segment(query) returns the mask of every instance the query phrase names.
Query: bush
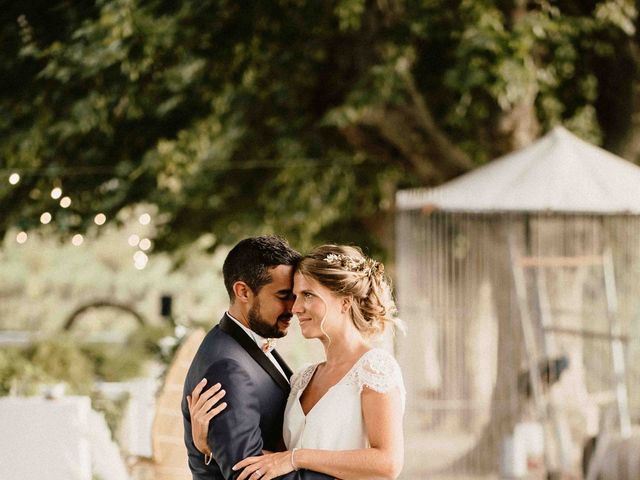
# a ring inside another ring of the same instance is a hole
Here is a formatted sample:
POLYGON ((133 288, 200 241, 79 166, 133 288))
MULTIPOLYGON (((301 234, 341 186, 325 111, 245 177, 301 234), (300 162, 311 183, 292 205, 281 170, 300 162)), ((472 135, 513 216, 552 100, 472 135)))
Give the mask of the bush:
POLYGON ((161 340, 170 334, 170 327, 147 326, 140 328, 133 332, 124 344, 83 343, 71 334, 65 334, 37 342, 26 348, 7 348, 0 351, 0 395, 16 394, 21 395, 32 395, 38 393, 41 385, 49 383, 65 383, 69 394, 89 394, 94 381, 120 382, 144 375, 144 367, 147 362, 153 359, 168 363, 172 355, 161 348, 161 340))

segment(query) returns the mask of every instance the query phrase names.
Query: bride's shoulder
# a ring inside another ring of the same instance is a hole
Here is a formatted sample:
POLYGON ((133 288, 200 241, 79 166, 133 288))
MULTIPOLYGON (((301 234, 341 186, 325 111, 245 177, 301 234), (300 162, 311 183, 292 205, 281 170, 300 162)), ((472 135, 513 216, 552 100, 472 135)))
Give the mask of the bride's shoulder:
POLYGON ((401 370, 397 361, 391 353, 384 349, 380 348, 373 348, 364 354, 359 361, 354 371, 357 382, 360 388, 367 387, 381 393, 385 393, 398 387, 404 392, 404 385, 401 370))
POLYGON ((292 375, 290 382, 291 386, 291 390, 293 391, 305 388, 309 382, 314 372, 317 367, 318 363, 306 365, 292 375))

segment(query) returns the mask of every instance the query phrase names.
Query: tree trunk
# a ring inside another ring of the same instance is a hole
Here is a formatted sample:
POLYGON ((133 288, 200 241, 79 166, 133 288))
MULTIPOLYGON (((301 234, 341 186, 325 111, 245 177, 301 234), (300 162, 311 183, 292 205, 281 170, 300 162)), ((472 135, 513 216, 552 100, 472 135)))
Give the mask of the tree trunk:
POLYGON ((530 144, 538 138, 540 130, 540 126, 537 117, 535 102, 538 91, 537 85, 531 84, 525 96, 508 110, 501 113, 496 124, 493 153, 497 157, 525 147, 530 144))
MULTIPOLYGON (((473 469, 473 473, 484 474, 497 472, 501 445, 507 434, 513 433, 513 427, 522 417, 523 402, 518 393, 517 374, 522 362, 523 342, 518 316, 514 316, 513 280, 508 247, 508 236, 511 230, 519 226, 506 221, 501 227, 497 228, 492 238, 486 238, 493 245, 483 250, 492 256, 488 263, 492 266, 489 280, 492 286, 493 299, 498 326, 496 382, 493 391, 491 404, 490 417, 483 431, 478 437, 474 447, 452 465, 451 470, 456 471, 473 469)), ((518 241, 522 238, 518 234, 518 241)))
POLYGON ((640 163, 640 45, 637 39, 630 39, 626 47, 613 58, 603 61, 597 70, 598 80, 601 87, 597 105, 598 116, 605 136, 604 147, 622 157, 635 163, 640 163))

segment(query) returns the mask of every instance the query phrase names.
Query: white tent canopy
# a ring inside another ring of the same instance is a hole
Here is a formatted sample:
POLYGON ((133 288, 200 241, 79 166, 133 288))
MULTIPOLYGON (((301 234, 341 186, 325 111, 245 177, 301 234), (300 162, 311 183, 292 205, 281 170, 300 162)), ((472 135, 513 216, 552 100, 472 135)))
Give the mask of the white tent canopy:
POLYGON ((554 212, 561 213, 640 214, 640 167, 582 140, 562 127, 556 127, 545 136, 525 148, 502 157, 436 188, 408 190, 397 192, 397 208, 402 209, 432 208, 446 211, 483 212, 554 212))

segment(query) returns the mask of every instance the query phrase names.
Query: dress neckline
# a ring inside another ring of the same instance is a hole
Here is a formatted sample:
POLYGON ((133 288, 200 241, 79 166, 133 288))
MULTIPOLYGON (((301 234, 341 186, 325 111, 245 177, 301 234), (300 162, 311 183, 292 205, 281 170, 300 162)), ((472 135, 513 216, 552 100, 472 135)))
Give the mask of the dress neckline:
POLYGON ((318 367, 322 362, 313 365, 308 379, 304 385, 298 390, 297 403, 304 417, 307 418, 309 415, 316 407, 331 391, 335 387, 341 383, 353 372, 356 367, 371 351, 375 350, 375 348, 371 348, 361 355, 345 374, 340 379, 340 380, 330 387, 327 390, 313 405, 309 410, 305 413, 301 403, 301 399, 302 395, 311 382, 316 372, 318 367))

